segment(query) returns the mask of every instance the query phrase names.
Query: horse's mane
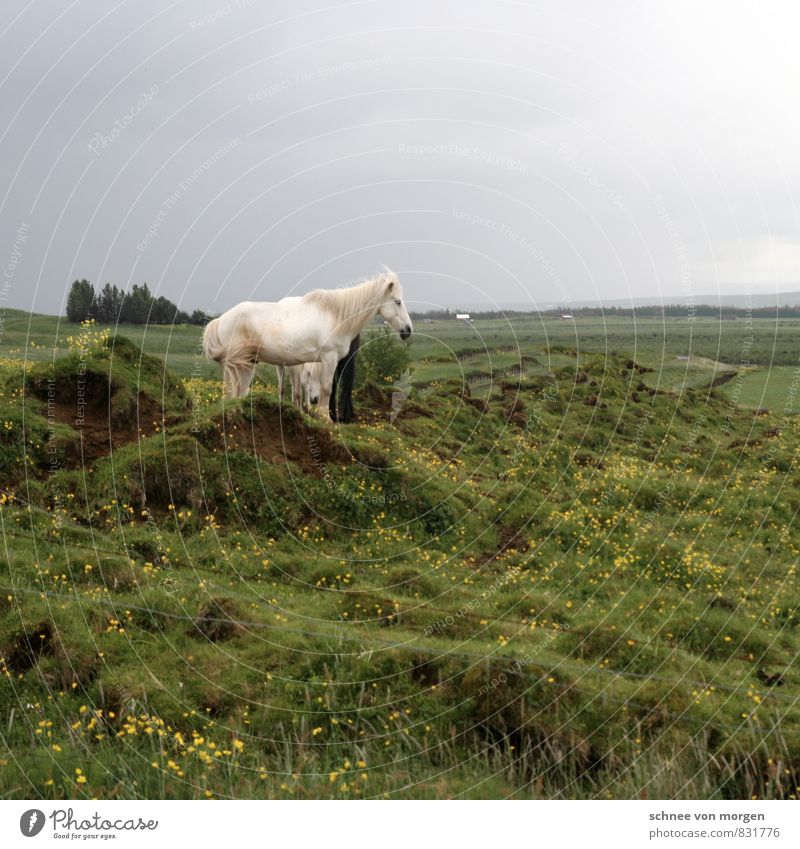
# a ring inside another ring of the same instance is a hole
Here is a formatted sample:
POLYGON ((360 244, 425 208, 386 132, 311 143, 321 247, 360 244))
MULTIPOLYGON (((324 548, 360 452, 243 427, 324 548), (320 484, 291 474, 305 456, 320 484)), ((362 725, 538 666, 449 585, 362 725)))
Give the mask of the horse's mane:
POLYGON ((357 335, 372 316, 383 298, 383 286, 387 279, 385 275, 379 275, 355 286, 332 289, 316 289, 304 295, 303 300, 316 305, 325 310, 334 317, 339 332, 353 336, 357 335))

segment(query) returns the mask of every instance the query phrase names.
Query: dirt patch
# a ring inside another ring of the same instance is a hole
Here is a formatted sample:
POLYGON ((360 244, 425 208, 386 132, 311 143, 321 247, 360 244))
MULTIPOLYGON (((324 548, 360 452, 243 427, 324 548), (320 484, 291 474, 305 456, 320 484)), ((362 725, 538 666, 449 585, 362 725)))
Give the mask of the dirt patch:
POLYGON ((466 403, 468 404, 477 410, 482 414, 488 413, 490 408, 490 403, 488 399, 482 401, 480 398, 470 397, 466 399, 466 403))
POLYGON ((497 545, 493 546, 490 550, 475 557, 475 568, 479 570, 494 563, 500 557, 514 552, 525 553, 530 550, 530 541, 523 533, 521 529, 508 525, 498 528, 497 537, 497 545))
POLYGON ((711 382, 711 387, 717 387, 723 385, 733 379, 737 375, 737 371, 731 371, 716 375, 711 382))
POLYGON ((281 465, 291 461, 308 473, 322 476, 328 463, 350 463, 351 453, 332 436, 329 427, 308 427, 300 413, 291 408, 272 406, 267 409, 247 411, 242 415, 236 413, 224 420, 224 440, 222 431, 223 423, 218 423, 217 434, 218 448, 225 450, 237 449, 256 454, 274 465, 281 465))
POLYGON ((355 412, 354 422, 365 423, 375 423, 387 421, 389 416, 392 412, 392 392, 384 390, 373 382, 369 381, 355 391, 353 401, 355 412))
POLYGON ((67 652, 60 646, 55 652, 55 661, 54 668, 46 672, 43 677, 56 690, 69 691, 76 687, 86 688, 95 678, 99 670, 96 656, 71 651, 67 652))
POLYGON ((770 687, 779 686, 783 686, 784 682, 783 675, 780 673, 770 673, 763 669, 759 669, 756 673, 758 680, 770 687))
POLYGON ((33 667, 42 656, 52 655, 54 650, 53 629, 52 625, 46 621, 42 621, 32 629, 23 630, 13 637, 5 644, 0 652, 0 664, 13 673, 21 674, 33 667))
POLYGON ((401 420, 418 417, 429 418, 434 418, 434 413, 429 409, 415 402, 406 402, 402 407, 396 416, 396 420, 401 420))
POLYGON ((633 360, 627 360, 625 364, 625 369, 628 370, 634 371, 640 374, 655 372, 653 368, 640 365, 633 360))
POLYGON ((525 430, 528 421, 525 407, 520 398, 512 398, 511 403, 503 407, 503 414, 507 422, 525 430))
POLYGON ((520 529, 516 527, 508 525, 500 528, 498 532, 498 554, 509 550, 518 551, 525 554, 530 548, 530 542, 520 529))
POLYGON ((41 376, 32 380, 30 386, 32 393, 46 404, 45 414, 60 423, 68 425, 80 434, 80 444, 69 459, 78 463, 95 460, 111 453, 120 446, 156 431, 162 425, 162 410, 155 400, 141 391, 135 396, 126 389, 117 387, 102 373, 88 371, 84 374, 59 375, 51 381, 41 376))
POLYGON ((230 639, 239 633, 240 627, 236 619, 236 611, 234 605, 226 599, 214 599, 206 604, 200 611, 198 617, 194 620, 193 627, 189 629, 188 635, 195 637, 201 636, 212 643, 222 642, 230 639))
POLYGON ((518 769, 524 772, 563 769, 571 774, 580 774, 598 767, 600 759, 591 746, 591 742, 579 729, 566 726, 556 719, 560 700, 566 697, 567 685, 559 682, 554 674, 548 678, 555 681, 547 693, 542 693, 536 679, 538 671, 518 663, 510 664, 506 662, 485 664, 473 667, 462 679, 462 694, 470 700, 477 730, 493 745, 513 747, 518 769))
POLYGON ((412 664, 408 670, 411 678, 415 683, 425 688, 441 684, 441 677, 439 664, 431 660, 423 654, 415 654, 412 659, 412 664))

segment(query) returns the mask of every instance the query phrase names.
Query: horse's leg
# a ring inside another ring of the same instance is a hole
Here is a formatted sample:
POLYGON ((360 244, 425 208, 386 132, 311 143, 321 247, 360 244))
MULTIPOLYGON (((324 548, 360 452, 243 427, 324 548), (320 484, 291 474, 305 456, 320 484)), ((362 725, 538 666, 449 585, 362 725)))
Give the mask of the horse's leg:
POLYGON ((245 366, 240 366, 238 370, 238 393, 237 397, 244 397, 249 391, 256 369, 256 363, 245 366))
POLYGON ((223 397, 227 399, 231 399, 239 397, 239 390, 238 369, 229 363, 223 363, 223 397))
POLYGON ((278 385, 278 400, 282 403, 284 391, 285 373, 285 366, 281 365, 282 366, 276 366, 278 385))
POLYGON ((320 362, 320 397, 318 407, 321 418, 325 421, 332 422, 330 414, 330 401, 332 384, 337 364, 337 360, 335 352, 330 352, 322 355, 320 362))
POLYGON ((292 403, 296 408, 303 409, 302 376, 302 367, 298 366, 294 366, 290 368, 291 392, 291 397, 292 403))

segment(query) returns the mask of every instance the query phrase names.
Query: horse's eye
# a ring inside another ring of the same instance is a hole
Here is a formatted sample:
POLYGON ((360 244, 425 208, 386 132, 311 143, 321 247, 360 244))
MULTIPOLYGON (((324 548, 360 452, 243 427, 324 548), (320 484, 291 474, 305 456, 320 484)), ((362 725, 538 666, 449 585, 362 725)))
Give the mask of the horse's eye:
POLYGON ((395 302, 396 305, 399 306, 401 305, 401 301, 396 299, 395 302))

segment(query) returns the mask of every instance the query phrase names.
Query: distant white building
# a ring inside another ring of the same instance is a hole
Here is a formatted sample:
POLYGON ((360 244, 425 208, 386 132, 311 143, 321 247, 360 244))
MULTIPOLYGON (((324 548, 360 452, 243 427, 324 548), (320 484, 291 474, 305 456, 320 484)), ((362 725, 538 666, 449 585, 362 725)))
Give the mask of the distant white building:
POLYGON ((464 313, 460 313, 462 314, 456 314, 456 319, 458 320, 471 321, 470 314, 464 313))
POLYGON ((561 320, 573 320, 573 317, 574 318, 572 314, 561 314, 560 317, 561 320))

